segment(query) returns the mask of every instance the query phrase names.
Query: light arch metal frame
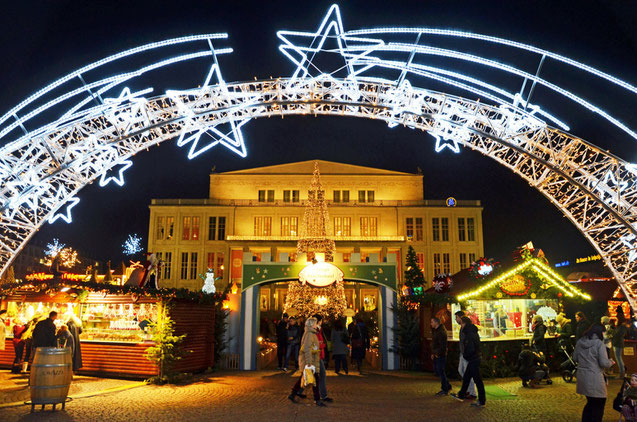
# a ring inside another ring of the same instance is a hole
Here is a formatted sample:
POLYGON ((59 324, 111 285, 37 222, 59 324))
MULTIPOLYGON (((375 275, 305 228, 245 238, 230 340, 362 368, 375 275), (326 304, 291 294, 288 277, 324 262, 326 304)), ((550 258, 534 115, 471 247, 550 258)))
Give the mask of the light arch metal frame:
MULTIPOLYGON (((454 71, 416 63, 417 54, 455 55, 461 60, 484 61, 487 65, 511 73, 512 68, 473 55, 421 45, 421 35, 428 31, 440 36, 442 31, 423 28, 344 31, 337 5, 332 6, 316 32, 280 31, 281 51, 297 66, 291 77, 230 83, 223 80, 217 57, 233 50, 216 46, 228 34, 211 34, 180 38, 149 44, 109 57, 70 74, 39 91, 0 117, 0 138, 10 140, 0 150, 0 269, 3 273, 43 223, 61 218, 71 222, 71 209, 78 204, 77 191, 98 179, 103 186, 112 181, 123 186, 125 170, 132 165, 132 156, 162 142, 176 138, 179 146, 188 146, 191 159, 219 144, 244 157, 247 152, 240 128, 251 119, 292 115, 318 115, 359 117, 384 121, 391 127, 399 125, 428 132, 436 139, 436 150, 458 151, 461 146, 480 152, 513 171, 555 204, 595 247, 625 293, 633 309, 637 309, 637 166, 547 123, 547 119, 564 129, 566 124, 530 100, 536 83, 555 90, 633 136, 633 130, 591 102, 539 78, 541 64, 535 74, 513 72, 525 80, 519 93, 511 94, 505 88, 454 71), (213 58, 210 68, 201 87, 149 96, 151 89, 134 92, 120 85, 162 67, 200 58, 213 58), (176 56, 88 84, 83 75, 98 67, 152 50, 189 44, 204 43, 204 49, 176 56), (490 104, 417 86, 408 78, 428 77, 490 100, 490 104), (317 54, 337 54, 345 64, 331 73, 316 68, 313 61, 317 54), (29 132, 24 125, 59 106, 58 118, 29 132), (394 46, 378 34, 419 35, 409 49, 404 43, 394 46), (75 78, 83 84, 52 99, 50 94, 75 78), (399 72, 393 80, 373 74, 379 69, 399 72), (407 54, 403 61, 381 57, 388 51, 407 54), (295 36, 310 41, 298 45, 289 40, 295 36), (115 90, 122 90, 115 98, 104 98, 115 90), (336 41, 337 48, 326 48, 327 41, 336 41), (533 82, 529 93, 525 92, 527 80, 533 82)), ((550 52, 497 38, 453 31, 447 36, 461 36, 529 51, 558 61, 625 89, 632 94, 637 93, 635 87, 612 76, 550 52)))

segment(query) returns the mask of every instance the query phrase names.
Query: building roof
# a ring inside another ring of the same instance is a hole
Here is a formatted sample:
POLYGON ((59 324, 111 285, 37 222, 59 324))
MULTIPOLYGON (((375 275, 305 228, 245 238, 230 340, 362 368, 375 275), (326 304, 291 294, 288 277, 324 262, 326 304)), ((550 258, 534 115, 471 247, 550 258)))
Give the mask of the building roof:
POLYGON ((265 174, 292 175, 296 174, 311 175, 314 170, 314 162, 318 162, 320 171, 322 175, 329 175, 333 174, 344 175, 370 175, 381 176, 385 175, 390 176, 422 176, 417 174, 387 170, 363 166, 335 162, 322 160, 309 160, 305 161, 268 166, 254 168, 220 173, 222 175, 246 175, 265 174))

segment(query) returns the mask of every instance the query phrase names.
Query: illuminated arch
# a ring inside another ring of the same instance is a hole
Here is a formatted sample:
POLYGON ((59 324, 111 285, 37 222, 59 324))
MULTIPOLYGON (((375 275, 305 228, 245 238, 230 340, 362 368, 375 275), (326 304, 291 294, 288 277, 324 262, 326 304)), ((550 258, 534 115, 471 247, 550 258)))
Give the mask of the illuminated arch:
MULTIPOLYGON (((133 154, 176 137, 180 146, 188 146, 190 159, 220 143, 243 157, 247 154, 240 127, 253 118, 290 115, 320 115, 362 117, 429 132, 436 140, 436 150, 459 151, 460 146, 471 148, 499 162, 529 182, 564 213, 600 253, 635 310, 633 286, 637 281, 637 167, 589 143, 548 125, 545 119, 563 127, 565 123, 530 101, 532 91, 512 94, 502 88, 455 71, 415 63, 418 53, 454 55, 463 60, 476 61, 559 91, 562 95, 597 113, 632 136, 634 131, 588 101, 537 76, 518 72, 483 58, 423 46, 419 35, 410 48, 374 36, 391 30, 367 30, 344 32, 337 6, 332 7, 316 32, 280 31, 281 49, 297 66, 292 77, 227 84, 222 77, 216 56, 233 51, 212 45, 228 37, 225 33, 180 38, 147 45, 115 55, 74 72, 33 95, 0 118, 0 137, 10 140, 0 151, 0 205, 1 209, 0 270, 4 270, 45 221, 60 218, 70 221, 71 208, 77 204, 76 192, 99 178, 101 186, 113 181, 121 185, 133 154), (150 90, 131 92, 120 85, 158 68, 204 57, 214 59, 201 88, 171 92, 151 97, 150 90), (206 47, 91 83, 86 83, 82 75, 96 68, 146 51, 203 42, 206 47), (490 104, 414 86, 407 76, 432 78, 490 100, 490 104), (344 67, 329 74, 313 67, 313 56, 322 52, 337 54, 344 60, 344 67), (57 106, 62 110, 58 119, 29 132, 23 127, 57 106), (54 91, 77 78, 83 85, 50 99, 54 91), (399 72, 393 80, 372 74, 376 69, 399 72), (408 55, 403 61, 381 57, 387 50, 408 55), (337 40, 337 50, 325 48, 327 40, 337 40), (289 41, 296 36, 311 42, 297 45, 289 41), (115 89, 122 90, 116 98, 103 98, 115 89), (21 128, 25 133, 21 136, 15 135, 21 128)), ((508 42, 512 45, 564 63, 636 94, 636 88, 611 76, 543 50, 508 42)), ((430 30, 422 29, 392 30, 391 34, 422 34, 430 30)), ((483 41, 503 43, 507 41, 487 36, 483 41)), ((456 33, 448 36, 482 37, 475 34, 456 33)))

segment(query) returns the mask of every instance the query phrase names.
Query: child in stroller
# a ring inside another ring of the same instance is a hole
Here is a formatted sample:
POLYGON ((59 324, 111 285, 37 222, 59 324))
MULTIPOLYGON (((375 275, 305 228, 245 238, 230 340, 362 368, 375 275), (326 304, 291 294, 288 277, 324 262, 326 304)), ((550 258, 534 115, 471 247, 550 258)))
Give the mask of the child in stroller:
POLYGON ((618 394, 613 403, 613 408, 621 413, 621 417, 620 420, 631 421, 637 421, 637 373, 633 373, 630 378, 626 377, 618 394))

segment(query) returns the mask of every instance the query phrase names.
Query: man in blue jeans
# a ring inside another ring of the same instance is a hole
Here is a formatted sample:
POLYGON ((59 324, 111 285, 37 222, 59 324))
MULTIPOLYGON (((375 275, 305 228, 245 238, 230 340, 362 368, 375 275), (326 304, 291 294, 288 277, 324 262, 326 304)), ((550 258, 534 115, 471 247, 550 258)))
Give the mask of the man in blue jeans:
POLYGON ((447 379, 445 371, 447 351, 447 333, 439 318, 435 317, 432 317, 430 322, 432 330, 432 356, 434 372, 441 378, 441 390, 435 395, 440 396, 447 395, 451 389, 451 386, 447 379))
POLYGON ((461 332, 463 335, 462 345, 463 355, 467 362, 467 366, 463 376, 463 381, 461 389, 457 394, 451 393, 452 397, 461 401, 465 398, 470 381, 474 381, 478 391, 478 402, 471 403, 471 406, 481 408, 485 406, 486 402, 486 395, 484 385, 479 371, 481 358, 480 345, 480 339, 477 327, 473 325, 469 317, 463 316, 461 319, 461 332))

